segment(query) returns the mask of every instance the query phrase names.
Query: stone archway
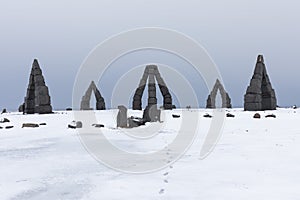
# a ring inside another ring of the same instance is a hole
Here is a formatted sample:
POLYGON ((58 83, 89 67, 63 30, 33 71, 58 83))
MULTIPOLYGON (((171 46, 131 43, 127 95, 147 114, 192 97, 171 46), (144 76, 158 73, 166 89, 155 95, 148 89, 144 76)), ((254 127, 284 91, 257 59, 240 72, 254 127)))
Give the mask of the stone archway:
POLYGON ((272 110, 276 110, 277 102, 275 91, 272 87, 264 62, 263 56, 259 55, 257 58, 257 62, 255 67, 254 74, 247 89, 246 93, 244 97, 244 110, 249 111, 255 111, 272 110))
POLYGON ((96 100, 96 110, 105 110, 105 102, 103 97, 102 97, 100 92, 96 86, 94 82, 95 81, 92 81, 87 90, 85 94, 82 98, 81 105, 80 109, 83 110, 92 110, 92 107, 91 109, 90 104, 92 92, 94 92, 94 93, 96 100))
POLYGON ((156 65, 147 65, 144 71, 143 75, 141 79, 138 87, 135 92, 133 99, 133 103, 132 106, 133 110, 142 110, 142 96, 148 79, 148 103, 147 107, 150 107, 157 104, 156 91, 156 89, 155 78, 157 82, 160 90, 163 97, 163 108, 165 109, 169 109, 169 110, 173 108, 171 95, 163 79, 160 74, 156 65))
POLYGON ((219 80, 217 79, 215 84, 209 96, 208 96, 206 108, 216 108, 216 98, 218 91, 220 92, 222 100, 222 108, 231 108, 231 100, 228 94, 225 90, 223 86, 219 80))

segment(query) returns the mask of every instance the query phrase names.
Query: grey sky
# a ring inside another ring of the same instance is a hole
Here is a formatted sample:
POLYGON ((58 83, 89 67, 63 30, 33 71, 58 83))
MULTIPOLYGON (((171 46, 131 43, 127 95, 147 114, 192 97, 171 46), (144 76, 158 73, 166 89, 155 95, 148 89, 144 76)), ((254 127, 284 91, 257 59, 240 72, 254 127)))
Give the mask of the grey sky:
MULTIPOLYGON (((50 90, 53 106, 58 109, 71 106, 73 84, 78 68, 90 51, 99 43, 112 35, 129 29, 147 26, 152 26, 173 29, 186 34, 196 40, 205 47, 219 68, 228 91, 233 101, 233 106, 238 107, 243 105, 243 96, 252 75, 257 54, 263 53, 267 69, 278 98, 278 104, 284 106, 300 104, 300 95, 297 91, 300 84, 299 74, 300 70, 299 65, 300 57, 298 53, 300 45, 300 23, 299 2, 295 0, 277 1, 241 0, 211 1, 176 1, 166 0, 162 1, 154 0, 148 1, 138 0, 76 1, 21 1, 0 1, 0 47, 1 85, 0 108, 16 109, 25 96, 31 64, 34 58, 38 58, 50 90)), ((207 96, 207 90, 200 95, 205 100, 207 96)), ((104 97, 107 91, 102 91, 104 97)))

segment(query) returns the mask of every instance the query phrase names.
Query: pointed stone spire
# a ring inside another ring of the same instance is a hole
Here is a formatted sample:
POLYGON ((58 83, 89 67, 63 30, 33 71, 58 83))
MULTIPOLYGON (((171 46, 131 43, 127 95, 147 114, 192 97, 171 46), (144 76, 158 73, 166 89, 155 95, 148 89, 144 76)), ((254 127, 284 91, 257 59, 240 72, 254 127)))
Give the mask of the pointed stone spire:
POLYGON ((40 67, 37 59, 34 59, 31 70, 27 92, 25 99, 24 109, 24 113, 31 114, 36 113, 43 114, 52 113, 52 108, 48 88, 45 84, 45 81, 40 67))
POLYGON ((255 67, 254 74, 247 89, 246 93, 244 97, 244 110, 249 111, 255 111, 272 110, 276 110, 277 101, 274 89, 273 89, 269 78, 267 72, 264 62, 263 56, 259 55, 257 58, 257 62, 255 67))

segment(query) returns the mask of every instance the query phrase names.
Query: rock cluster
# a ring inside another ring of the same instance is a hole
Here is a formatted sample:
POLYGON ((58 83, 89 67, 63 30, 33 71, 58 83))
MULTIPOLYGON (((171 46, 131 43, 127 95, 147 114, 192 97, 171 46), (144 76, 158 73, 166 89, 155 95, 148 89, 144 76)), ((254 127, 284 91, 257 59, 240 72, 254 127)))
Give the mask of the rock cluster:
POLYGON ((219 80, 217 79, 215 84, 209 96, 208 97, 207 101, 206 108, 216 108, 216 100, 217 92, 219 91, 221 95, 222 101, 222 108, 231 108, 231 100, 228 94, 225 90, 223 86, 219 80))
POLYGON ((92 81, 87 90, 85 94, 82 98, 81 105, 80 109, 83 110, 92 110, 91 106, 90 108, 90 102, 92 93, 93 91, 96 99, 96 110, 105 110, 105 102, 103 97, 102 97, 100 92, 96 86, 94 82, 95 81, 92 81))
POLYGON ((257 111, 272 110, 276 110, 277 101, 274 89, 273 89, 269 78, 267 72, 264 62, 263 56, 259 55, 257 59, 257 62, 255 68, 254 74, 248 87, 246 93, 244 97, 244 110, 247 111, 257 111))
POLYGON ((46 86, 44 78, 42 74, 42 71, 37 60, 38 59, 34 59, 32 66, 32 68, 29 80, 29 84, 28 86, 24 104, 21 105, 19 109, 20 110, 27 114, 35 114, 33 113, 43 114, 52 113, 52 109, 50 97, 48 89, 48 87, 46 86))

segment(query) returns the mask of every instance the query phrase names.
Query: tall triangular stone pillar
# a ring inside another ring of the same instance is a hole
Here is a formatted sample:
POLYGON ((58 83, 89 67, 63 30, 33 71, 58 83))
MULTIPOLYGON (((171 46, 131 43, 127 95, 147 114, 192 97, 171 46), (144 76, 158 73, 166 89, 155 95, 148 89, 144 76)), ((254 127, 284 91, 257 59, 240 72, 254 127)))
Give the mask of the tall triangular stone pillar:
POLYGON ((31 114, 36 113, 43 114, 52 113, 52 108, 49 93, 48 87, 46 86, 44 78, 42 74, 42 71, 37 60, 38 59, 34 59, 32 66, 31 75, 30 73, 29 83, 26 96, 25 98, 24 109, 24 113, 31 114))
POLYGON ((273 89, 269 78, 267 72, 264 62, 263 56, 259 55, 257 59, 257 62, 255 67, 254 74, 248 87, 246 93, 244 97, 244 110, 249 111, 255 111, 272 110, 276 110, 277 102, 275 93, 274 89, 273 89))

